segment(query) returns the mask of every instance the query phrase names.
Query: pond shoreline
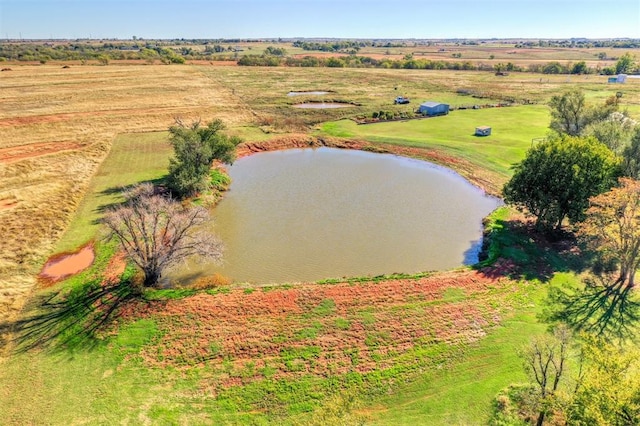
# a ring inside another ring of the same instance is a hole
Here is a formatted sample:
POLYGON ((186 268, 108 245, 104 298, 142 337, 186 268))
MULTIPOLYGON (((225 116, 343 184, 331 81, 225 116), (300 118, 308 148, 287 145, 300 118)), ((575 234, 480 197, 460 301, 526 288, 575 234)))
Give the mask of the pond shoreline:
POLYGON ((434 163, 452 169, 488 195, 501 199, 501 185, 497 184, 494 179, 486 176, 480 168, 463 159, 452 156, 436 149, 405 146, 383 143, 373 143, 362 140, 315 136, 302 134, 294 134, 259 142, 244 142, 237 147, 237 158, 242 158, 256 153, 301 148, 316 148, 323 147, 359 150, 371 152, 392 154, 434 163))

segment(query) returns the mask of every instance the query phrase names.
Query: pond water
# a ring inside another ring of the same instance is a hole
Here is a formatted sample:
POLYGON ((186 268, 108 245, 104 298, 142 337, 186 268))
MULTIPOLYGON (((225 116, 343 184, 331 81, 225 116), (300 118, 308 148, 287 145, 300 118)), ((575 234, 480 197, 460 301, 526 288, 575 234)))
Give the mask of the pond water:
POLYGON ((345 103, 334 103, 312 102, 304 103, 293 105, 294 108, 313 109, 322 109, 343 108, 352 107, 353 105, 345 103))
POLYGON ((325 95, 329 93, 330 92, 324 91, 290 91, 292 92, 288 92, 287 96, 294 96, 313 95, 325 95))
POLYGON ((213 230, 225 244, 224 264, 220 266, 191 263, 168 276, 173 281, 185 283, 196 277, 217 272, 235 281, 260 283, 309 281, 333 277, 360 276, 448 269, 476 262, 482 239, 482 219, 501 204, 500 200, 488 196, 453 171, 426 162, 385 154, 327 148, 299 149, 260 153, 237 160, 228 170, 232 178, 231 190, 213 211, 213 230))

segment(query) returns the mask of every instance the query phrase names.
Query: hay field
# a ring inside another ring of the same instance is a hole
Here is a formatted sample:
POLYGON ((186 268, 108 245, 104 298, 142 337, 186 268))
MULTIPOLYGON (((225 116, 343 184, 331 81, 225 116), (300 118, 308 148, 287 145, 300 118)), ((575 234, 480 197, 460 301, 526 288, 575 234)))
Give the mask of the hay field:
POLYGON ((217 80, 193 67, 143 66, 97 67, 15 66, 0 76, 0 167, 0 316, 20 308, 25 294, 34 286, 36 273, 67 226, 97 167, 105 157, 115 136, 121 133, 164 130, 173 123, 174 117, 200 117, 205 120, 218 116, 231 125, 252 119, 247 108, 217 80))

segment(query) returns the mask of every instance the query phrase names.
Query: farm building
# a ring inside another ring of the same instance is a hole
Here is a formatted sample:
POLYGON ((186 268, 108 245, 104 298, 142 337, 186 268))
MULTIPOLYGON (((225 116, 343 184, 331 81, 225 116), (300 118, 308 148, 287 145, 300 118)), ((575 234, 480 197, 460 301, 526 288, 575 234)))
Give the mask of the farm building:
POLYGON ((423 102, 419 107, 418 112, 422 114, 422 115, 431 116, 444 115, 448 114, 449 110, 449 106, 450 105, 431 101, 423 102))
POLYGON ((487 136, 491 135, 491 127, 487 126, 480 126, 475 128, 475 135, 478 136, 487 136))
POLYGON ((614 77, 608 77, 608 83, 625 83, 627 78, 627 75, 625 74, 619 74, 618 76, 614 77))

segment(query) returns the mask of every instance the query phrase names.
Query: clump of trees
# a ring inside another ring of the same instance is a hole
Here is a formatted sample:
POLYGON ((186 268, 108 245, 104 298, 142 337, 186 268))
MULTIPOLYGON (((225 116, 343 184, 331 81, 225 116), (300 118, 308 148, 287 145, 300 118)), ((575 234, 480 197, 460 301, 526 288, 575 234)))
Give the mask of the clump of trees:
POLYGON ((551 118, 550 128, 560 134, 565 134, 573 136, 578 136, 583 135, 588 126, 607 119, 612 113, 616 111, 618 106, 616 98, 607 101, 604 106, 590 106, 586 104, 585 97, 581 91, 577 90, 573 90, 560 95, 553 96, 549 103, 552 119, 551 118))
MULTIPOLYGON (((197 255, 212 261, 218 261, 222 255, 222 244, 210 233, 197 227, 209 219, 209 213, 204 207, 193 205, 187 201, 177 202, 169 195, 147 182, 127 189, 124 193, 125 202, 110 209, 106 214, 103 221, 110 239, 115 239, 126 256, 143 274, 143 287, 153 287, 157 285, 164 271, 192 256, 197 255)), ((167 183, 171 193, 183 197, 189 197, 210 189, 224 190, 230 183, 228 176, 212 166, 214 160, 224 163, 232 163, 235 158, 235 150, 241 139, 221 133, 226 128, 221 120, 213 120, 203 127, 198 120, 188 124, 178 120, 169 130, 171 143, 174 149, 174 156, 170 161, 167 183)))
POLYGON ((545 141, 532 148, 522 162, 514 166, 515 173, 503 190, 506 202, 528 209, 537 219, 537 224, 542 228, 560 228, 565 217, 575 224, 584 219, 584 212, 589 205, 589 198, 608 190, 616 184, 617 176, 640 177, 640 126, 625 113, 618 111, 620 96, 610 96, 603 105, 588 105, 582 92, 575 90, 551 97, 551 117, 550 127, 555 133, 545 141))
POLYGON ((613 186, 619 173, 619 159, 603 144, 591 136, 586 138, 563 135, 550 138, 531 148, 523 161, 513 167, 514 173, 510 181, 504 186, 503 191, 506 202, 520 208, 525 208, 536 217, 536 225, 541 229, 560 229, 565 218, 577 223, 584 218, 584 213, 589 205, 589 198, 605 191, 613 186))
POLYGON ((283 57, 286 56, 286 50, 287 49, 270 46, 269 46, 265 49, 264 54, 267 55, 283 57))
POLYGON ((235 159, 235 153, 237 145, 242 142, 240 138, 233 136, 229 136, 224 133, 225 126, 220 119, 209 122, 204 128, 199 121, 195 121, 190 124, 177 120, 176 124, 169 129, 171 143, 174 149, 174 156, 170 161, 169 172, 167 183, 172 192, 180 197, 190 197, 211 189, 211 167, 214 160, 230 165, 235 159))
POLYGON ((128 188, 124 193, 125 202, 107 212, 103 220, 108 232, 108 237, 116 240, 128 259, 136 265, 143 275, 143 287, 153 287, 157 285, 164 271, 192 256, 198 255, 214 262, 222 257, 222 244, 211 234, 202 230, 195 232, 195 228, 206 221, 209 216, 208 210, 200 206, 189 206, 179 203, 164 195, 156 193, 154 186, 147 183, 128 188))
POLYGON ((494 413, 489 423, 493 425, 532 424, 539 426, 547 424, 596 425, 637 425, 640 421, 640 376, 636 373, 640 366, 638 349, 632 346, 582 334, 579 340, 573 339, 564 327, 559 327, 552 336, 543 336, 535 339, 521 351, 524 369, 529 373, 530 382, 523 385, 512 385, 497 396, 494 402, 494 413), (569 357, 577 358, 577 363, 569 363, 569 357))

